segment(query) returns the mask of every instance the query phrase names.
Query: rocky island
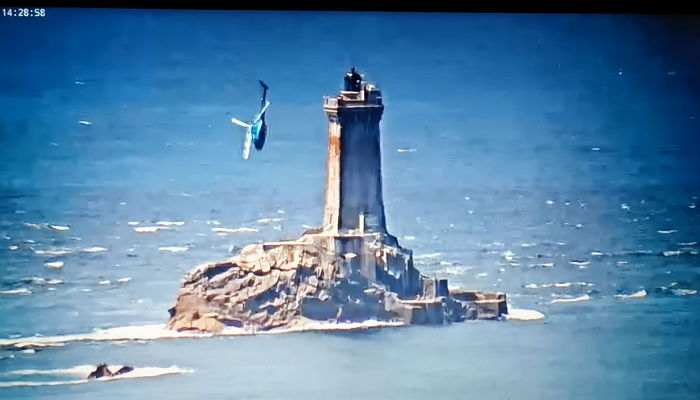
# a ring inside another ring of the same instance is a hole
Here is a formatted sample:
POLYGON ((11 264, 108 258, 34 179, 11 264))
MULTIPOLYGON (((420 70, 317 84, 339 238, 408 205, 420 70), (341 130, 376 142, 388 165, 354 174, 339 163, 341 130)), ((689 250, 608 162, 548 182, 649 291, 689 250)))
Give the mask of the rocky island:
POLYGON ((374 320, 410 324, 438 324, 477 319, 499 319, 508 313, 505 294, 463 290, 449 290, 447 280, 422 275, 414 266, 412 251, 400 246, 397 239, 387 232, 383 201, 381 167, 380 122, 384 108, 380 90, 362 79, 354 69, 345 76, 344 88, 339 95, 324 98, 323 108, 328 118, 328 145, 324 216, 322 227, 305 231, 298 239, 247 245, 233 257, 225 261, 202 264, 186 274, 175 304, 171 309, 167 328, 179 331, 191 330, 216 333, 227 327, 240 327, 254 332, 280 328, 301 326, 311 321, 332 323, 374 320))

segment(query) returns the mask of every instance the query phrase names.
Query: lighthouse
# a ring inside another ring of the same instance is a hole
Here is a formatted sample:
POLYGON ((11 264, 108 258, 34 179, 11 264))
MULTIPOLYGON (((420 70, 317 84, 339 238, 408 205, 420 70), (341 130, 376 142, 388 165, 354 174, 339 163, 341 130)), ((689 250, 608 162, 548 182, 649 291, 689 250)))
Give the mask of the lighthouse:
POLYGON ((384 108, 380 89, 364 81, 353 67, 345 76, 343 90, 336 96, 324 97, 323 108, 328 120, 328 145, 324 216, 322 229, 324 233, 338 235, 375 233, 387 234, 382 191, 380 124, 384 108))

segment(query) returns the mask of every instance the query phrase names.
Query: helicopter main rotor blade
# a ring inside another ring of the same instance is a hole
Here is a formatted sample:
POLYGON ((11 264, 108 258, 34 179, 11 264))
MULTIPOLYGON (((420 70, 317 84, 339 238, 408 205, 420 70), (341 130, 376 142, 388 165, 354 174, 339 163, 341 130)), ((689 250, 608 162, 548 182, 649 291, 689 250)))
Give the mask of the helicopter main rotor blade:
POLYGON ((239 120, 235 118, 231 118, 231 122, 234 124, 247 129, 251 127, 251 125, 245 122, 239 120))

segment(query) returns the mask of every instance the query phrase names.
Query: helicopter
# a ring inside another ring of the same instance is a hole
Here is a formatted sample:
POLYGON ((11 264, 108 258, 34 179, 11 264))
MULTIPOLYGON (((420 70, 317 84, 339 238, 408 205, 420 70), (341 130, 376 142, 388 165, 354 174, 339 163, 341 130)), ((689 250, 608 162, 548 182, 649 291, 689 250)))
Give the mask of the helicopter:
POLYGON ((231 118, 232 123, 246 129, 243 148, 242 157, 247 160, 250 154, 251 145, 254 145, 255 149, 259 151, 263 148, 267 134, 268 129, 265 119, 265 114, 271 103, 266 99, 267 91, 269 88, 262 80, 258 80, 263 90, 261 101, 261 109, 250 122, 244 122, 235 118, 231 118))

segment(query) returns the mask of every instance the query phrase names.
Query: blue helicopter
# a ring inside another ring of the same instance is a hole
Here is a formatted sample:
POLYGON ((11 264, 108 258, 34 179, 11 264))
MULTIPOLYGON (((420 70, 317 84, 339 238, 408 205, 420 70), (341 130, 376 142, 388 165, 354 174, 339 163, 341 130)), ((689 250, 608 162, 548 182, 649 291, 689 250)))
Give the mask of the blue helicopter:
POLYGON ((267 125, 265 121, 265 113, 270 104, 270 103, 266 98, 268 87, 261 79, 259 82, 263 90, 261 101, 261 110, 257 113, 255 117, 251 122, 247 123, 234 118, 231 119, 231 122, 246 129, 242 158, 248 160, 250 154, 251 144, 253 144, 258 151, 262 150, 267 134, 267 125))

